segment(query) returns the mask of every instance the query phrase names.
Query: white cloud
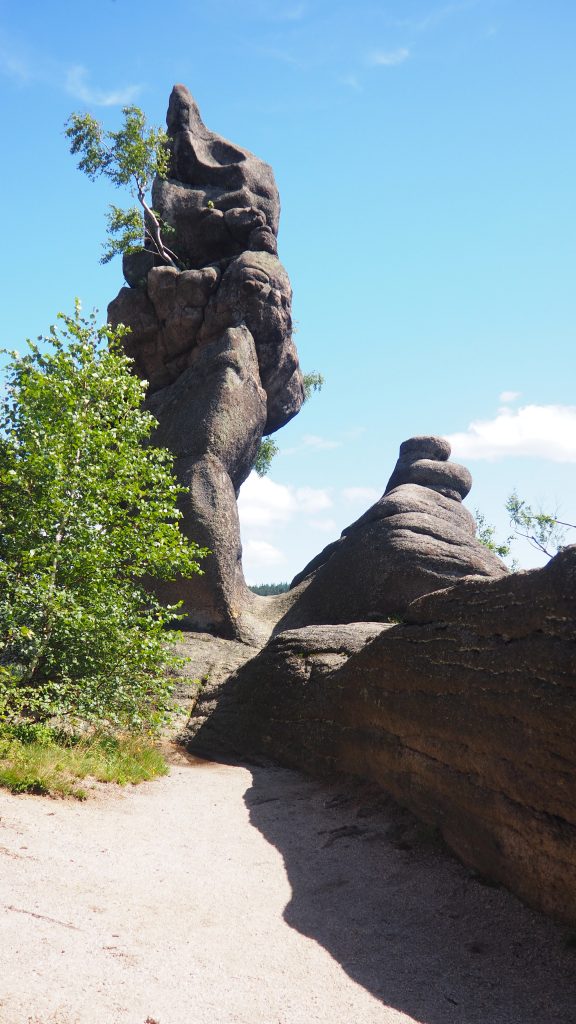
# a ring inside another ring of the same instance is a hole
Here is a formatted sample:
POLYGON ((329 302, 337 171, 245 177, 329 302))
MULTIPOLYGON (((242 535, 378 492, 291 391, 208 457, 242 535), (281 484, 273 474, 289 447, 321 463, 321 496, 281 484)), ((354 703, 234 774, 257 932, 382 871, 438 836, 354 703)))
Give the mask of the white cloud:
POLYGON ((238 508, 242 526, 267 526, 277 523, 283 523, 290 520, 296 508, 296 500, 291 490, 286 486, 275 483, 267 477, 260 478, 254 471, 242 486, 238 502, 238 508))
POLYGON ((388 67, 400 65, 408 59, 410 55, 410 51, 406 48, 402 47, 391 51, 373 51, 368 57, 368 63, 374 66, 386 66, 388 67))
POLYGON ((250 539, 243 546, 243 557, 245 561, 250 563, 252 573, 257 569, 261 567, 266 568, 272 566, 281 565, 287 561, 286 556, 280 549, 265 541, 250 539))
POLYGON ((88 70, 81 65, 77 65, 68 69, 66 73, 65 86, 67 92, 75 98, 92 105, 107 107, 128 105, 134 100, 141 90, 141 85, 130 85, 120 89, 107 92, 97 88, 92 87, 87 84, 88 70))
POLYGON ((504 391, 500 393, 499 400, 501 403, 506 404, 513 402, 520 397, 521 392, 511 391, 504 391))
POLYGON ((471 422, 467 431, 446 436, 452 447, 452 453, 455 458, 495 460, 509 456, 525 456, 545 459, 557 462, 576 462, 576 406, 548 405, 526 405, 516 410, 500 409, 492 420, 471 422))
POLYGON ((333 506, 333 502, 326 490, 307 487, 301 487, 294 492, 299 509, 306 512, 313 513, 333 506))
POLYGON ((381 491, 371 487, 349 487, 342 489, 342 496, 347 502, 354 503, 363 502, 370 506, 381 497, 381 491))
POLYGON ((289 522, 298 512, 312 514, 332 506, 332 500, 326 490, 307 487, 296 488, 276 483, 267 477, 260 478, 256 473, 252 473, 241 488, 238 504, 239 514, 242 528, 257 527, 265 527, 289 522))

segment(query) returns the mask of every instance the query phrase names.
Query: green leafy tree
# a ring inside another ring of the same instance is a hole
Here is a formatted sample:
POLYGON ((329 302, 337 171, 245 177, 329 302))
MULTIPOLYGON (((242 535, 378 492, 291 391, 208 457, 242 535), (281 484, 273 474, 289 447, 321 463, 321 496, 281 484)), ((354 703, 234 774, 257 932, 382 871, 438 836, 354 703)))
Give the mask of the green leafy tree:
POLYGON ((536 511, 514 491, 506 501, 506 509, 509 515, 512 528, 517 535, 526 538, 532 546, 550 558, 563 546, 567 529, 576 529, 576 525, 559 520, 556 514, 552 515, 541 510, 536 511))
POLYGON ((135 106, 123 107, 123 123, 119 131, 106 131, 101 124, 89 114, 72 113, 66 124, 65 133, 70 142, 70 152, 80 157, 78 166, 92 181, 101 176, 108 178, 116 187, 127 188, 140 205, 140 209, 134 205, 126 210, 111 204, 108 216, 108 236, 101 262, 107 264, 115 255, 138 251, 145 244, 167 265, 178 266, 178 258, 166 243, 164 236, 173 231, 151 207, 146 197, 156 176, 166 177, 169 161, 168 137, 162 128, 148 126, 143 111, 135 106))
POLYGON ((171 474, 172 455, 147 443, 157 421, 141 408, 145 385, 130 372, 131 363, 119 346, 127 328, 96 327, 95 315, 82 319, 78 302, 74 318, 60 315, 61 325, 50 328, 47 351, 29 342, 29 351, 22 358, 13 353, 0 403, 0 721, 42 721, 54 716, 68 716, 129 727, 162 722, 170 703, 170 685, 165 671, 172 659, 168 623, 175 618, 175 608, 163 608, 142 584, 146 576, 167 579, 195 574, 204 551, 185 539, 178 528, 177 498, 181 490, 171 474))

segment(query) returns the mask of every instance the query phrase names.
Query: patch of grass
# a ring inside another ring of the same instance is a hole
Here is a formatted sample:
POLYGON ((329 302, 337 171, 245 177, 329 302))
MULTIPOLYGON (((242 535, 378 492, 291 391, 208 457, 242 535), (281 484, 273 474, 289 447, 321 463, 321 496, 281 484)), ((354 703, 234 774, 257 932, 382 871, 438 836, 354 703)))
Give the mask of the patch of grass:
POLYGON ((78 785, 78 781, 90 777, 99 781, 125 784, 142 782, 167 773, 168 767, 161 753, 149 738, 132 734, 114 734, 102 732, 73 733, 44 726, 19 725, 11 726, 0 727, 0 785, 15 793, 73 796, 78 799, 86 799, 86 791, 78 785))

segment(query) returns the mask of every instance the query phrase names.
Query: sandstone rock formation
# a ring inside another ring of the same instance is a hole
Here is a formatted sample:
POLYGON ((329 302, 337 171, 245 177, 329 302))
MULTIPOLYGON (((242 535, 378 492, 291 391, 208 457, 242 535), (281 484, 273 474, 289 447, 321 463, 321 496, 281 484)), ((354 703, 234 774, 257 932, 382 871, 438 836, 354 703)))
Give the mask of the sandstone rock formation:
POLYGON ((344 531, 340 539, 326 547, 291 583, 296 590, 291 608, 278 624, 277 631, 312 624, 380 620, 401 615, 415 598, 451 584, 465 576, 499 577, 509 572, 503 562, 477 540, 474 518, 461 502, 472 486, 468 469, 449 461, 450 447, 446 440, 436 437, 414 437, 402 443, 398 461, 382 497, 362 516, 344 531))
POLYGON ((149 382, 147 406, 160 422, 154 440, 174 451, 177 476, 188 491, 182 503, 184 532, 213 553, 203 562, 204 576, 157 585, 163 600, 182 600, 189 625, 253 643, 260 635, 249 610, 256 600, 244 583, 236 496, 253 465, 262 436, 280 428, 298 412, 303 400, 303 383, 292 335, 290 281, 275 252, 280 206, 272 170, 267 164, 205 128, 189 90, 178 84, 171 93, 167 121, 172 155, 169 178, 154 182, 153 206, 174 230, 169 243, 185 269, 155 265, 159 260, 146 251, 124 258, 124 271, 130 287, 123 288, 108 309, 109 322, 131 327, 125 351, 134 358, 136 371, 149 382))
MULTIPOLYGON (((304 388, 292 336, 290 281, 276 254, 279 201, 272 171, 264 162, 206 129, 189 91, 177 85, 171 94, 167 120, 171 151, 170 177, 154 183, 153 206, 173 229, 169 242, 181 266, 161 266, 152 252, 145 250, 123 260, 127 286, 109 306, 109 321, 132 327, 125 345, 138 373, 149 382, 147 406, 159 421, 154 440, 173 451, 177 476, 187 489, 182 504, 184 532, 211 550, 202 578, 154 583, 163 599, 183 602, 189 626, 257 646, 275 629, 277 634, 259 654, 238 643, 230 653, 203 638, 200 661, 213 677, 201 692, 187 735, 195 752, 273 757, 288 765, 320 773, 346 772, 375 782, 433 826, 468 865, 505 884, 534 905, 576 925, 576 762, 573 739, 576 723, 576 547, 563 551, 546 569, 510 575, 502 562, 476 539, 474 519, 461 503, 472 485, 468 470, 449 461, 450 447, 441 437, 416 437, 404 442, 383 496, 296 577, 288 594, 259 599, 247 589, 243 576, 236 494, 252 468, 262 435, 276 431, 300 410, 304 388)), ((180 691, 192 702, 196 686, 184 678, 180 691)))
POLYGON ((285 764, 318 773, 344 772, 374 781, 438 830, 463 861, 489 878, 500 881, 532 905, 574 925, 576 921, 576 758, 573 750, 576 727, 576 545, 562 551, 546 568, 499 578, 471 578, 417 600, 405 610, 405 623, 393 625, 359 624, 296 629, 277 635, 266 648, 223 684, 217 706, 207 719, 201 704, 190 726, 190 747, 203 753, 228 749, 252 755, 273 757, 285 764))
POLYGON ((293 766, 313 771, 318 770, 318 753, 331 743, 333 693, 325 691, 324 679, 343 666, 348 659, 390 626, 378 623, 354 623, 349 625, 307 627, 278 634, 245 667, 225 678, 219 676, 202 688, 184 739, 195 752, 212 756, 235 754, 242 756, 268 755, 293 766), (287 717, 293 717, 292 727, 287 727, 287 717))

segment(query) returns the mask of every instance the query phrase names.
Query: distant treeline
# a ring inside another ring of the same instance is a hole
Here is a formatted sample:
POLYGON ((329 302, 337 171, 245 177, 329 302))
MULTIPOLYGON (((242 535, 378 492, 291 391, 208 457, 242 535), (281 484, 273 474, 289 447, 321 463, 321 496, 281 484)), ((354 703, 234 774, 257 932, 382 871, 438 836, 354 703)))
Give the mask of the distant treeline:
POLYGON ((290 586, 288 582, 280 582, 282 583, 262 584, 250 586, 249 589, 256 594, 262 596, 270 596, 286 592, 290 586))

